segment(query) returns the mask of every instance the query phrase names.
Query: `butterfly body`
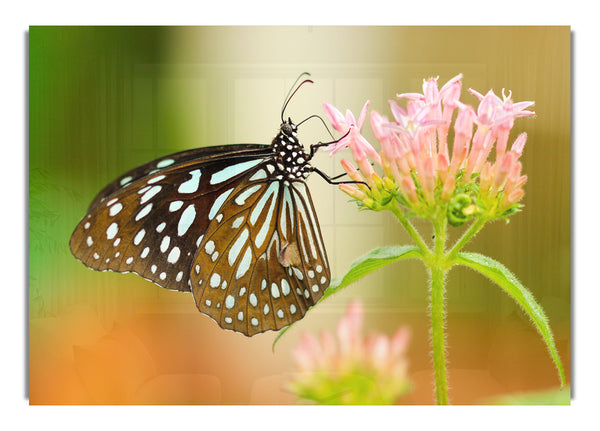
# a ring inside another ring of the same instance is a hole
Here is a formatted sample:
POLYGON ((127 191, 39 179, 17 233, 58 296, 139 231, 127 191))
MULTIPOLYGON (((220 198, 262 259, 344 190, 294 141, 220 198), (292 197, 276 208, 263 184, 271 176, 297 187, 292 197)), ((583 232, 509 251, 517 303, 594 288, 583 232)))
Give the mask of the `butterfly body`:
POLYGON ((327 257, 316 214, 305 179, 313 170, 297 136, 297 127, 289 119, 284 121, 271 145, 249 144, 202 148, 181 152, 152 161, 130 171, 108 185, 97 195, 71 237, 70 246, 72 253, 88 267, 98 271, 134 272, 164 288, 192 292, 197 308, 214 319, 220 326, 249 336, 268 330, 277 330, 303 317, 307 310, 318 301, 329 284, 330 274, 327 257))

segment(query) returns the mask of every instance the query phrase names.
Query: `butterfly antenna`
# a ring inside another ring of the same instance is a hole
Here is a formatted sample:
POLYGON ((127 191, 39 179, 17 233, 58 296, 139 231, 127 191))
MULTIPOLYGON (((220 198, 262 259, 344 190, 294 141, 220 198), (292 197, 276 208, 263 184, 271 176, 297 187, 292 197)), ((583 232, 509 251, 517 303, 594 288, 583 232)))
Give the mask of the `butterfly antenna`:
POLYGON ((314 118, 318 118, 321 121, 325 128, 328 132, 332 139, 335 140, 335 139, 327 125, 323 119, 323 118, 316 114, 314 114, 299 122, 296 126, 298 127, 303 123, 310 119, 314 118))
POLYGON ((291 87, 286 96, 281 112, 281 118, 282 124, 284 121, 284 113, 287 106, 289 102, 293 96, 303 84, 308 83, 306 82, 314 83, 311 79, 307 79, 303 81, 296 87, 296 85, 301 78, 305 75, 311 76, 310 75, 310 73, 306 72, 302 72, 304 73, 300 74, 294 83, 291 87))

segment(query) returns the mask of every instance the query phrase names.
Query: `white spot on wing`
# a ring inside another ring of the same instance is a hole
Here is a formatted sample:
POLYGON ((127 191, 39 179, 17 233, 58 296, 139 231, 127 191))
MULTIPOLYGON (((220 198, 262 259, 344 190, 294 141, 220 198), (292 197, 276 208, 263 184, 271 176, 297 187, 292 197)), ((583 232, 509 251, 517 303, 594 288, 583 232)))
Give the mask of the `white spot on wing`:
POLYGON ((183 212, 179 221, 178 226, 178 236, 181 236, 185 234, 193 222, 195 218, 196 212, 194 204, 190 204, 183 212))
POLYGON ((135 218, 136 221, 138 221, 142 219, 144 217, 149 214, 152 208, 153 203, 150 203, 147 205, 139 211, 135 218))
POLYGON ((239 265, 236 274, 236 279, 239 279, 244 276, 250 267, 250 266, 252 259, 252 254, 251 249, 252 248, 248 247, 247 248, 242 259, 242 260, 239 265))
POLYGON ((157 163, 156 167, 159 168, 163 168, 172 165, 174 162, 174 160, 172 159, 164 159, 157 163))
POLYGON ((250 181, 254 181, 267 178, 267 174, 266 174, 265 170, 261 169, 254 173, 250 179, 250 181))
POLYGON ((232 227, 237 229, 241 225, 244 220, 244 216, 240 216, 233 221, 232 226, 232 227))
POLYGON ((168 256, 167 261, 173 264, 177 262, 180 256, 180 249, 177 247, 173 247, 168 256))
POLYGON ((249 236, 248 229, 244 229, 232 246, 229 251, 228 258, 229 266, 233 266, 239 255, 249 236))
POLYGON ((278 287, 278 286, 276 283, 272 283, 271 288, 271 296, 274 298, 278 298, 280 297, 280 293, 278 287))
POLYGON ((170 238, 167 234, 166 236, 164 236, 160 246, 160 250, 164 253, 168 248, 170 243, 170 238))
POLYGON ((142 205, 144 204, 153 197, 161 191, 162 187, 158 185, 152 187, 147 191, 145 192, 140 201, 141 206, 142 205))
POLYGON ((235 164, 227 167, 217 172, 212 175, 210 180, 210 184, 217 184, 228 180, 233 177, 242 173, 261 163, 264 160, 258 159, 235 164))
POLYGON ((139 245, 145 235, 145 230, 143 229, 141 229, 136 235, 134 238, 134 243, 135 245, 139 245))
POLYGON ((217 214, 223 204, 229 196, 233 190, 233 188, 232 188, 228 190, 219 195, 215 200, 209 212, 208 216, 211 221, 217 214))
POLYGON ((192 178, 181 184, 178 189, 178 193, 194 193, 198 190, 201 173, 200 168, 190 172, 192 178))
POLYGON ((165 178, 165 175, 159 175, 147 181, 147 184, 152 184, 161 180, 165 178))
POLYGON ((213 273, 210 280, 210 286, 214 288, 218 287, 220 284, 221 279, 219 274, 217 273, 213 273))
POLYGON ((107 229, 106 231, 107 239, 109 239, 109 240, 114 238, 118 231, 118 227, 117 223, 113 222, 107 229))
POLYGON ((110 207, 109 211, 109 215, 111 216, 115 216, 117 214, 122 210, 123 206, 121 203, 118 203, 110 207))
POLYGON ((236 204, 241 206, 245 204, 246 199, 247 199, 253 194, 261 188, 261 185, 257 185, 247 188, 235 198, 235 202, 236 204))
POLYGON ((257 203, 254 208, 250 216, 250 221, 252 225, 254 225, 262 212, 267 200, 277 193, 279 186, 279 182, 273 182, 265 193, 257 203))
POLYGON ((169 211, 172 212, 178 211, 183 205, 183 202, 178 200, 179 201, 174 201, 170 203, 169 207, 169 211))
POLYGON ((120 185, 123 186, 131 182, 132 181, 132 177, 130 176, 129 176, 122 178, 120 181, 120 185))

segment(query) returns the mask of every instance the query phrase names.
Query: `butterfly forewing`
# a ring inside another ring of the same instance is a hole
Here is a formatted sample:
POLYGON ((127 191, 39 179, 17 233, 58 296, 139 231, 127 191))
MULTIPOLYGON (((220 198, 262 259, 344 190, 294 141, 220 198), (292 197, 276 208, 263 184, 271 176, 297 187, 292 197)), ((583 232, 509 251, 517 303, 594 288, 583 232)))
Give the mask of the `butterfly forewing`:
POLYGON ((310 195, 303 181, 268 181, 269 173, 274 167, 266 163, 252 174, 249 182, 223 191, 222 203, 213 214, 220 222, 211 224, 201 241, 193 265, 191 278, 192 290, 198 309, 216 320, 221 327, 251 335, 268 330, 277 330, 303 317, 309 307, 315 304, 322 295, 330 280, 329 268, 310 195))
POLYGON ((77 226, 71 238, 70 246, 74 255, 90 268, 102 271, 133 272, 165 288, 184 291, 189 291, 190 268, 200 240, 215 217, 210 211, 224 191, 247 179, 245 171, 250 171, 263 162, 264 157, 258 157, 256 152, 245 154, 238 152, 228 154, 226 166, 221 158, 211 158, 181 162, 144 175, 139 179, 122 187, 98 202, 77 226))
POLYGON ((213 160, 237 154, 242 154, 267 153, 270 148, 266 145, 258 144, 239 144, 213 147, 204 147, 180 152, 156 159, 135 168, 118 177, 118 178, 103 188, 96 196, 90 205, 88 211, 91 211, 95 206, 104 201, 111 195, 117 191, 134 183, 142 178, 162 170, 168 167, 177 166, 187 162, 194 162, 200 164, 213 160))

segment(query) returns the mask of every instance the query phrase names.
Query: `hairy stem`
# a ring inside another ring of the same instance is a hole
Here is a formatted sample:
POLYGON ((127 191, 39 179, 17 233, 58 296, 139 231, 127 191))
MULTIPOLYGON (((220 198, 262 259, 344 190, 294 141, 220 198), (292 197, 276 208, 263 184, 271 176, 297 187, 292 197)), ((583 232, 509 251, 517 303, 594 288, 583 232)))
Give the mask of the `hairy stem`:
POLYGON ((446 405, 449 403, 448 398, 448 390, 446 369, 445 348, 445 334, 444 330, 445 322, 445 281, 447 269, 446 269, 444 252, 445 250, 447 219, 443 215, 434 220, 434 227, 435 237, 433 259, 429 266, 431 282, 430 290, 431 294, 431 319, 432 341, 436 397, 438 405, 446 405))
POLYGON ((438 405, 445 405, 449 404, 448 397, 448 391, 446 369, 444 324, 445 318, 444 301, 445 291, 444 293, 445 271, 438 267, 431 269, 431 320, 433 356, 435 379, 435 387, 436 397, 438 405))
POLYGON ((487 219, 483 218, 479 218, 467 229, 461 237, 447 254, 447 261, 452 261, 460 251, 473 236, 481 230, 487 221, 487 219))
POLYGON ((394 214, 402 225, 404 227, 424 256, 428 256, 431 255, 431 252, 420 235, 414 227, 406 217, 402 211, 397 205, 393 203, 389 205, 389 208, 394 214))

